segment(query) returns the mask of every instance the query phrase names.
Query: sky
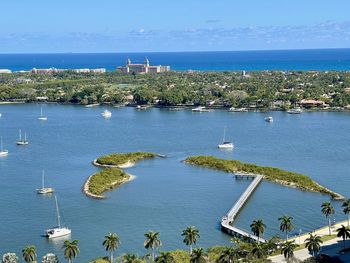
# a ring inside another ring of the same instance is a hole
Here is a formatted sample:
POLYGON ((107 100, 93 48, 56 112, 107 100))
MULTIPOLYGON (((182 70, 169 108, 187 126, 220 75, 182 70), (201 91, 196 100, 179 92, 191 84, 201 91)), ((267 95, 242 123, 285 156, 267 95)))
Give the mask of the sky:
POLYGON ((152 52, 197 51, 256 50, 334 48, 350 48, 350 0, 252 0, 248 1, 224 0, 137 0, 129 1, 107 0, 0 0, 0 53, 50 53, 73 52, 87 53, 92 52, 152 52))

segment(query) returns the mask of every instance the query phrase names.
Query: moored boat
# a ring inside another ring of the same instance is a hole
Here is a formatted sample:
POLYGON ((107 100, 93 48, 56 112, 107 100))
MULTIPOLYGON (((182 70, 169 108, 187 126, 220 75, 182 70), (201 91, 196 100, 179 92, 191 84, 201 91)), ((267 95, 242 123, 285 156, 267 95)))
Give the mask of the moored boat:
POLYGON ((0 156, 7 156, 9 152, 8 150, 4 149, 3 150, 3 146, 2 137, 0 137, 0 142, 1 140, 0 145, 0 156))
POLYGON ((299 107, 297 107, 292 109, 291 109, 286 112, 289 114, 300 114, 304 111, 299 107))
POLYGON ((226 140, 226 127, 224 127, 224 133, 222 143, 218 144, 218 148, 221 149, 232 149, 234 148, 234 144, 231 142, 226 140))
POLYGON ((270 123, 273 122, 273 117, 271 116, 266 117, 264 119, 265 121, 270 123))
POLYGON ((111 118, 112 114, 110 111, 106 110, 105 110, 100 114, 105 118, 111 118))
POLYGON ((36 190, 38 194, 49 194, 54 192, 54 189, 50 187, 45 187, 44 180, 44 169, 42 172, 42 188, 36 190))
POLYGON ((45 236, 49 238, 49 239, 54 238, 70 235, 71 233, 71 229, 67 228, 68 227, 61 226, 61 223, 59 210, 57 198, 55 195, 56 212, 57 216, 57 226, 49 229, 45 230, 45 236))
POLYGON ((24 139, 22 139, 21 132, 21 130, 19 130, 19 140, 15 143, 18 145, 28 145, 29 143, 27 139, 26 132, 24 135, 24 139))
POLYGON ((248 112, 248 109, 244 108, 238 108, 232 107, 227 111, 232 112, 248 112))
POLYGON ((194 108, 193 107, 192 112, 210 112, 211 110, 206 108, 203 106, 199 106, 199 107, 194 108))

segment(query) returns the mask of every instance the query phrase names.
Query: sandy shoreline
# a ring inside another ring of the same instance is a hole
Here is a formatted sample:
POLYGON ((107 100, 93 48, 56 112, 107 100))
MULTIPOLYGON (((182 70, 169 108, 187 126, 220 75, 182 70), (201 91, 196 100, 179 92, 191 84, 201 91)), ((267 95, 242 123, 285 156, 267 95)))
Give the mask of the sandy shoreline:
POLYGON ((110 168, 117 168, 124 169, 133 167, 135 164, 135 162, 133 162, 129 161, 123 164, 119 165, 103 165, 98 163, 96 158, 95 160, 93 160, 92 164, 97 167, 110 168))
MULTIPOLYGON (((83 186, 83 190, 84 194, 91 198, 98 199, 104 199, 107 198, 103 195, 96 195, 90 192, 89 189, 89 185, 91 177, 95 174, 89 176, 87 180, 85 182, 83 186)), ((113 189, 114 188, 131 181, 136 179, 136 176, 129 174, 126 175, 130 176, 124 180, 115 182, 110 185, 113 189)))

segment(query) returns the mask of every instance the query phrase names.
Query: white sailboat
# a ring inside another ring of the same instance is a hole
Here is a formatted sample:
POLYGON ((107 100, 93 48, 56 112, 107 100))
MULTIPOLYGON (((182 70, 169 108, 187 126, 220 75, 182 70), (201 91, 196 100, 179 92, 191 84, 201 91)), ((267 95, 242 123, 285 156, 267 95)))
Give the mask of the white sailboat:
POLYGON ((65 236, 71 234, 71 230, 69 228, 61 226, 61 223, 59 210, 57 198, 55 195, 56 212, 57 216, 57 226, 49 229, 45 230, 45 236, 49 238, 49 239, 54 238, 65 236))
POLYGON ((41 113, 39 118, 37 119, 42 120, 47 120, 47 117, 43 115, 43 111, 41 106, 41 113))
POLYGON ((221 149, 232 149, 234 148, 234 144, 232 142, 228 141, 227 142, 225 137, 226 135, 226 127, 224 127, 224 133, 222 143, 218 145, 218 148, 221 149))
POLYGON ((45 187, 44 180, 44 169, 42 172, 42 188, 36 190, 38 194, 49 194, 54 192, 54 189, 50 187, 45 187))
POLYGON ((26 132, 24 135, 24 139, 22 139, 21 132, 21 128, 19 131, 19 140, 15 143, 18 145, 27 145, 30 143, 27 141, 26 132))
POLYGON ((1 140, 0 145, 0 156, 7 156, 8 154, 8 150, 3 149, 3 144, 2 137, 0 137, 0 142, 1 140))

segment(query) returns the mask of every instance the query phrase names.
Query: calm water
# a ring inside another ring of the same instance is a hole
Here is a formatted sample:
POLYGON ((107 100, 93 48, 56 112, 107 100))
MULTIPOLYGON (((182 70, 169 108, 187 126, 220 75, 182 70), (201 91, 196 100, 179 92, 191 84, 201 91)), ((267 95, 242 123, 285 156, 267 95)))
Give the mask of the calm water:
MULTIPOLYGON (((305 113, 301 115, 289 115, 282 112, 269 113, 276 121, 271 124, 264 122, 265 113, 231 113, 219 110, 202 114, 189 111, 173 112, 157 109, 138 111, 132 108, 111 109, 113 116, 108 121, 99 116, 104 107, 89 109, 79 106, 55 105, 42 105, 48 121, 40 122, 37 118, 40 113, 40 105, 34 104, 20 105, 1 105, 0 133, 4 140, 4 145, 10 152, 9 156, 0 159, 0 212, 0 253, 15 251, 18 255, 25 245, 33 244, 37 246, 39 255, 52 251, 62 256, 61 249, 62 241, 50 242, 40 236, 45 228, 52 226, 55 222, 54 198, 37 195, 34 191, 41 183, 41 170, 45 169, 48 184, 56 189, 65 222, 73 231, 72 238, 80 240, 81 253, 76 262, 84 263, 93 258, 106 253, 101 245, 104 235, 109 231, 118 233, 122 243, 119 252, 136 252, 141 255, 147 252, 143 249, 144 233, 149 230, 160 231, 164 250, 184 247, 180 233, 188 225, 198 226, 201 235, 199 245, 206 247, 218 244, 229 244, 230 237, 220 231, 219 221, 249 184, 247 180, 236 180, 229 174, 193 167, 180 163, 189 155, 212 155, 269 165, 307 174, 321 183, 349 197, 349 165, 350 153, 349 136, 350 130, 349 113, 305 113), (106 200, 91 200, 81 193, 81 188, 86 178, 97 170, 90 162, 96 157, 103 154, 129 151, 149 151, 166 154, 168 158, 143 161, 133 168, 127 169, 129 173, 136 175, 137 179, 108 194, 106 200), (233 151, 220 151, 216 147, 222 136, 226 124, 228 137, 234 140, 236 147, 233 151), (27 147, 19 147, 15 145, 19 128, 27 132, 31 144, 27 147)), ((284 214, 293 215, 297 233, 301 227, 303 233, 325 225, 326 221, 320 210, 320 204, 329 198, 320 194, 304 192, 263 181, 246 206, 237 221, 238 226, 248 230, 252 220, 262 218, 267 225, 266 237, 278 233, 278 217, 284 214)), ((337 221, 346 217, 339 213, 334 216, 337 221)))
POLYGON ((115 53, 93 54, 73 54, 69 53, 63 54, 0 54, 0 68, 7 68, 14 71, 21 70, 29 70, 33 68, 48 68, 52 67, 61 68, 97 68, 102 67, 112 71, 118 66, 124 65, 128 57, 134 62, 142 63, 147 56, 152 64, 170 65, 173 70, 212 70, 216 71, 229 70, 350 70, 350 49, 320 49, 318 50, 290 50, 268 51, 241 51, 219 52, 175 52, 153 53, 115 53))

